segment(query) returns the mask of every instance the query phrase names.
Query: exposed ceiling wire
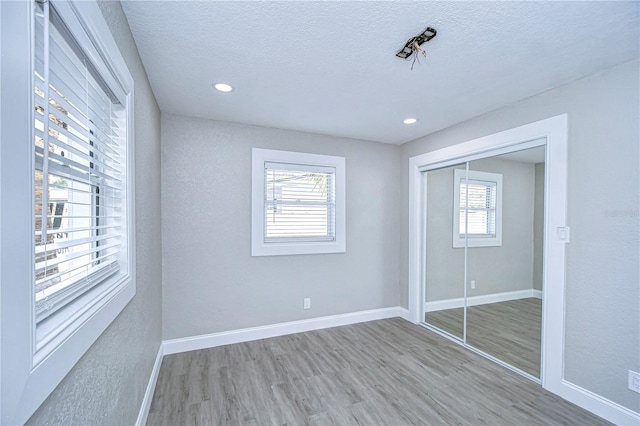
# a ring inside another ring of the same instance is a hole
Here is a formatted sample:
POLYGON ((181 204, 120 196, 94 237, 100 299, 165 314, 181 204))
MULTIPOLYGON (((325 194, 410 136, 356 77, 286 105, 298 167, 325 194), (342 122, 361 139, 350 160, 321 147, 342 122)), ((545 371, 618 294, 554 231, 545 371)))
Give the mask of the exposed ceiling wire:
POLYGON ((413 54, 413 61, 411 67, 412 70, 416 62, 420 63, 419 54, 426 58, 426 50, 422 46, 422 45, 435 37, 438 31, 428 26, 424 31, 416 36, 409 39, 400 51, 396 52, 396 56, 409 61, 413 54))

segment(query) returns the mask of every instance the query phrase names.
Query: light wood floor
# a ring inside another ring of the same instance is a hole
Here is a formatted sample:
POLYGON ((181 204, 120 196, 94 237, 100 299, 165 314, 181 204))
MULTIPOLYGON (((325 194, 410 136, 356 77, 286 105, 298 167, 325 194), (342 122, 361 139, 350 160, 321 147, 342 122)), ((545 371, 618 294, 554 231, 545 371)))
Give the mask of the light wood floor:
POLYGON ((206 424, 225 425, 307 425, 401 425, 405 424, 520 425, 605 425, 605 421, 543 390, 539 385, 488 360, 420 326, 395 318, 166 356, 163 361, 147 424, 186 425, 206 424))
MULTIPOLYGON (((541 343, 541 326, 542 300, 534 298, 516 300, 468 307, 467 312, 468 317, 467 326, 467 343, 476 348, 536 377, 540 375, 541 343)), ((426 313, 425 318, 426 322, 449 333, 461 338, 463 333, 463 308, 458 308, 426 313)))

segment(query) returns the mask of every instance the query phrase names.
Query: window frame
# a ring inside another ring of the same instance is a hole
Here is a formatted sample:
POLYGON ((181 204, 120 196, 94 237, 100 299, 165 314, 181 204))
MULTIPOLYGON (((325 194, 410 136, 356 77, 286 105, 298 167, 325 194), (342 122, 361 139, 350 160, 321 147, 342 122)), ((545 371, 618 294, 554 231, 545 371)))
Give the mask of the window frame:
POLYGON ((475 247, 493 247, 502 246, 502 206, 503 178, 502 174, 477 171, 465 169, 454 169, 454 188, 453 211, 452 242, 454 248, 475 247), (460 200, 460 186, 474 181, 480 181, 496 183, 496 196, 495 219, 496 232, 495 236, 479 236, 467 237, 466 233, 461 235, 459 231, 460 227, 460 211, 462 210, 460 200))
POLYGON ((345 203, 346 198, 345 158, 343 157, 257 148, 252 148, 252 203, 251 256, 293 255, 329 253, 342 253, 346 251, 345 203), (330 167, 335 169, 335 239, 330 241, 324 240, 299 240, 283 238, 279 241, 265 241, 265 227, 264 223, 265 205, 265 163, 279 163, 296 166, 300 166, 302 171, 306 167, 330 167))
MULTIPOLYGON (((135 295, 134 122, 134 82, 100 9, 96 2, 48 0, 111 88, 119 90, 118 96, 126 109, 127 154, 126 175, 126 207, 123 220, 127 228, 127 242, 126 272, 115 281, 95 287, 61 309, 56 321, 48 321, 47 327, 56 330, 55 337, 46 343, 47 350, 36 350, 36 333, 33 277, 35 272, 34 255, 34 143, 33 54, 34 2, 0 2, 0 38, 3 56, 0 72, 2 105, 12 105, 12 109, 2 108, 0 118, 1 143, 0 192, 0 266, 0 301, 1 307, 0 424, 24 424, 135 295), (14 143, 18 140, 25 140, 31 143, 14 143)), ((38 325, 39 332, 46 332, 38 325)))

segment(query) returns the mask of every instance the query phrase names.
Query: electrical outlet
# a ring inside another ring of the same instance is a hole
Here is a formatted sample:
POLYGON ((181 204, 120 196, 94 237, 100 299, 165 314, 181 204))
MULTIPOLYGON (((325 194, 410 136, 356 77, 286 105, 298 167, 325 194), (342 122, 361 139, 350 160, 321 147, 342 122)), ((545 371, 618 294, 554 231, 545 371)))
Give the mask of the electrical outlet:
POLYGON ((471 280, 471 289, 475 289, 476 287, 476 282, 475 280, 471 280))
POLYGON ((635 392, 640 393, 640 373, 629 370, 628 373, 628 385, 629 389, 635 392))
POLYGON ((309 298, 304 298, 303 301, 303 309, 306 309, 304 310, 310 309, 311 305, 311 299, 309 298))

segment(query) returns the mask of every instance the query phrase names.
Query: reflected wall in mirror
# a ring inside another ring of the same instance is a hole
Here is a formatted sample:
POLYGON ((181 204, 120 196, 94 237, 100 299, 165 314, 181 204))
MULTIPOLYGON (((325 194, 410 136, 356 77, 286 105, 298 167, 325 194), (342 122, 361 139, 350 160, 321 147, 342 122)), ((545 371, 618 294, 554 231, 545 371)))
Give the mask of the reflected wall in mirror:
MULTIPOLYGON (((540 343, 542 304, 542 220, 544 212, 544 146, 469 162, 469 170, 501 175, 503 183, 501 223, 495 225, 502 229, 501 245, 478 247, 469 244, 467 251, 467 326, 466 343, 535 377, 540 378, 540 343)), ((485 213, 482 218, 491 216, 485 213)))
POLYGON ((456 169, 466 171, 466 164, 453 166, 429 171, 425 173, 427 200, 426 208, 425 281, 425 322, 459 339, 463 339, 464 325, 464 250, 452 250, 451 231, 454 225, 453 215, 454 193, 452 184, 456 169))

